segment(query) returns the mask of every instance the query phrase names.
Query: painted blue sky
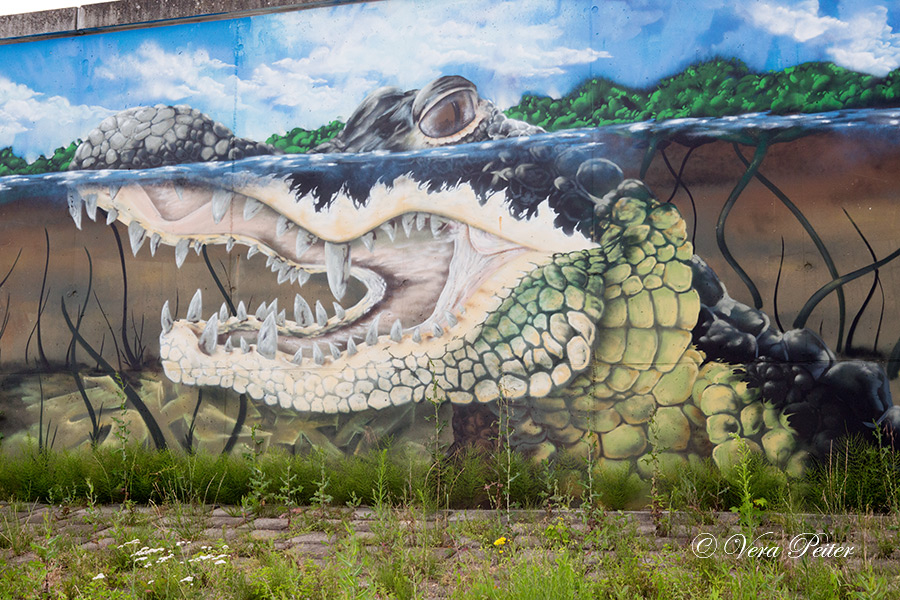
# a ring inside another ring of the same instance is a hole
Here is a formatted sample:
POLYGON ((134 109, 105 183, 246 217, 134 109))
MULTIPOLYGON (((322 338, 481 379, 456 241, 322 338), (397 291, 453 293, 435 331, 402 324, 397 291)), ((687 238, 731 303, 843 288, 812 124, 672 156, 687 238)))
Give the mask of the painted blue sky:
POLYGON ((739 58, 756 70, 780 69, 806 61, 829 60, 853 70, 882 75, 900 66, 900 0, 444 0, 386 0, 235 19, 0 46, 0 147, 10 146, 30 159, 83 136, 105 116, 131 106, 160 103, 192 105, 228 125, 239 135, 257 139, 298 126, 314 128, 335 118, 346 119, 368 92, 384 84, 414 89, 443 74, 459 73, 475 82, 482 94, 504 107, 515 104, 524 91, 559 96, 586 78, 600 75, 630 86, 646 87, 692 63, 718 56, 739 58))

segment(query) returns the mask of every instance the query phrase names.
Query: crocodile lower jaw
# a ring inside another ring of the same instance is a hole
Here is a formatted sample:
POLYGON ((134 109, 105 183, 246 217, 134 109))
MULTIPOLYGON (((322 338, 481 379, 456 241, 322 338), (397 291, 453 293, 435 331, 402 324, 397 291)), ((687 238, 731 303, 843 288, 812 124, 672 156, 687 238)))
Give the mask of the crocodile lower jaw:
POLYGON ((446 372, 436 382, 434 365, 449 353, 469 353, 473 362, 478 356, 468 348, 487 316, 497 309, 522 277, 550 259, 549 255, 533 252, 519 252, 493 273, 490 279, 495 288, 474 290, 458 307, 458 317, 444 326, 430 328, 423 334, 421 329, 371 337, 355 348, 297 361, 289 352, 260 353, 259 345, 249 345, 242 349, 216 343, 212 349, 203 347, 200 340, 210 321, 191 322, 179 320, 160 336, 160 354, 166 375, 174 381, 192 385, 207 385, 228 388, 257 400, 302 412, 329 413, 363 411, 420 402, 429 397, 432 385, 436 383, 452 402, 461 403, 473 402, 475 380, 471 375, 461 372, 451 379, 446 372))

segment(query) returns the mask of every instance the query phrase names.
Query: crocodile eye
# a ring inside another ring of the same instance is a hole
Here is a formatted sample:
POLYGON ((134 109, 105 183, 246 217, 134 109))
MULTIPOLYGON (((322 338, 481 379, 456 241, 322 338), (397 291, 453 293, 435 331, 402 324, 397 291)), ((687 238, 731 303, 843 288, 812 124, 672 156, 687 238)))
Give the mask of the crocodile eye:
POLYGON ((443 138, 456 134, 471 123, 476 118, 476 107, 475 96, 471 90, 459 90, 444 97, 427 110, 419 121, 419 127, 423 134, 431 138, 443 138))

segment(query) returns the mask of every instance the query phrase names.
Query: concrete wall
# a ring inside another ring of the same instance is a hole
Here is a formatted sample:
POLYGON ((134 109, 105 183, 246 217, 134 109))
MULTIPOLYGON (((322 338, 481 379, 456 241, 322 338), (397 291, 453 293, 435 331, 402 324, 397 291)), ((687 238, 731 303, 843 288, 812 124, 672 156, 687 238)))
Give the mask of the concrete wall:
POLYGON ((0 43, 12 43, 52 37, 77 35, 139 27, 148 27, 200 20, 231 18, 271 12, 287 11, 339 3, 319 0, 148 0, 138 1, 127 0, 119 2, 107 2, 54 10, 0 16, 0 43))

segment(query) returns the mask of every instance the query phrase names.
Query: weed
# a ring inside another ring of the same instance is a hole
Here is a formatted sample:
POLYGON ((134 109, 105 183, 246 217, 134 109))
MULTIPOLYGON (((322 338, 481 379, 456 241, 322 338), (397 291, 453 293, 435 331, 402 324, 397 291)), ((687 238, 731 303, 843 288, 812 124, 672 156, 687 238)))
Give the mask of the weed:
POLYGON ((753 480, 751 450, 748 444, 735 433, 732 437, 738 442, 739 458, 734 467, 734 472, 737 482, 740 501, 739 505, 731 507, 731 511, 739 515, 739 522, 747 535, 752 535, 753 530, 760 525, 764 516, 764 510, 767 505, 767 499, 754 497, 752 490, 753 480))
POLYGON ((311 504, 315 507, 322 509, 332 503, 334 499, 327 491, 330 484, 330 479, 326 471, 326 462, 324 452, 316 450, 315 453, 318 457, 320 478, 315 482, 316 488, 311 500, 311 504))

